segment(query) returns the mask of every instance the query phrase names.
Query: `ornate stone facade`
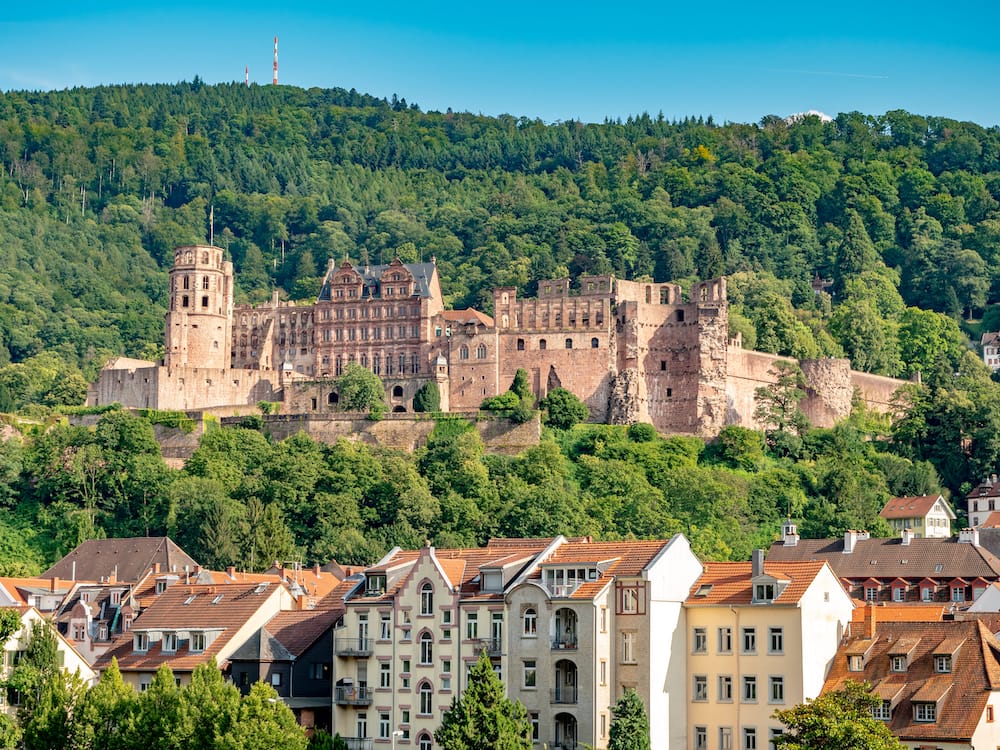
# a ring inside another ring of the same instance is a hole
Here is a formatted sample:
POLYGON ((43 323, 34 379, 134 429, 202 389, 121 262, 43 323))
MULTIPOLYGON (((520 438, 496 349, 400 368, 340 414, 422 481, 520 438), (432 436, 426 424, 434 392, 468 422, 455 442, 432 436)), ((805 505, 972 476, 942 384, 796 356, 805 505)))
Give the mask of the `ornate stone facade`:
MULTIPOLYGON (((352 361, 378 374, 384 383, 392 412, 412 412, 412 399, 423 383, 437 382, 443 411, 475 411, 484 398, 506 391, 519 368, 527 371, 532 389, 539 399, 556 387, 565 387, 587 403, 593 421, 619 423, 650 422, 661 432, 714 436, 727 424, 753 425, 754 390, 773 381, 775 355, 746 351, 728 337, 728 308, 725 277, 695 284, 687 299, 677 284, 627 281, 608 276, 582 276, 574 288, 569 279, 541 280, 536 298, 519 298, 515 287, 496 288, 493 296, 495 319, 475 310, 445 310, 436 263, 407 264, 400 261, 374 266, 331 263, 315 303, 303 306, 274 299, 258 306, 232 305, 233 269, 218 247, 178 247, 170 274, 170 307, 166 320, 166 354, 162 365, 132 360, 109 364, 91 390, 89 404, 120 401, 123 405, 167 409, 232 408, 235 412, 264 400, 281 401, 281 413, 320 414, 337 411, 339 398, 334 380, 352 361)), ((802 363, 810 388, 802 407, 816 424, 829 424, 848 413, 856 388, 871 406, 885 410, 900 381, 852 372, 846 359, 802 363)))

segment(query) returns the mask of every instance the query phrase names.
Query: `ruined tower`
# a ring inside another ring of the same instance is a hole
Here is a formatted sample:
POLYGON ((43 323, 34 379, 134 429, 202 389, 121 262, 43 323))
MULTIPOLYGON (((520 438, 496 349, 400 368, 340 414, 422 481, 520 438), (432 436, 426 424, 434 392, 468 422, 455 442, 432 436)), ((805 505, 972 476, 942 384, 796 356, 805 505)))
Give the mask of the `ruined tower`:
POLYGON ((231 262, 225 260, 222 248, 206 245, 196 245, 175 248, 174 263, 170 271, 170 292, 168 312, 166 316, 164 364, 168 367, 189 367, 223 369, 230 366, 230 358, 233 294, 233 267, 231 262))

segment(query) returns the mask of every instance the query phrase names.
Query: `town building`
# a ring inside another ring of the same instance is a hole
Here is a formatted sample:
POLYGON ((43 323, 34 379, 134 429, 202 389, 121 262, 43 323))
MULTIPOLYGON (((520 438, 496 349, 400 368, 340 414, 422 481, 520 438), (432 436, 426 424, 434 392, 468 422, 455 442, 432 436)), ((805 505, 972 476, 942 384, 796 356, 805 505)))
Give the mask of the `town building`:
POLYGON ((997 474, 991 474, 970 491, 966 497, 968 522, 970 527, 978 527, 984 525, 993 513, 1000 510, 1000 481, 997 474))
POLYGON ((1000 747, 1000 723, 995 719, 1000 707, 1000 644, 982 619, 933 622, 881 622, 881 607, 867 606, 862 627, 852 630, 834 658, 823 691, 828 692, 842 688, 847 681, 868 682, 882 701, 874 716, 884 721, 905 747, 915 750, 934 748, 964 749, 1000 747))
MULTIPOLYGON (((593 421, 614 423, 651 422, 659 431, 713 436, 727 424, 754 426, 756 388, 774 384, 776 355, 742 349, 740 338, 729 339, 726 278, 697 282, 686 295, 677 284, 627 281, 609 275, 537 281, 538 297, 522 298, 512 286, 493 290, 493 317, 475 310, 445 310, 436 263, 354 264, 346 260, 329 265, 315 303, 304 305, 273 300, 257 306, 233 304, 233 269, 221 248, 201 245, 176 248, 170 273, 164 359, 159 363, 120 358, 108 363, 88 393, 88 404, 179 410, 209 410, 231 415, 263 402, 279 402, 283 414, 329 415, 338 410, 340 397, 334 379, 352 362, 381 376, 391 412, 413 412, 413 397, 428 382, 437 384, 443 411, 475 411, 485 398, 507 391, 517 370, 524 369, 539 400, 555 387, 567 388, 587 404, 593 421)), ((801 407, 815 425, 828 425, 849 414, 855 390, 872 409, 887 410, 900 381, 850 370, 849 361, 826 359, 800 362, 809 386, 801 407)))
POLYGON ((879 514, 899 534, 908 528, 916 538, 929 537, 942 537, 946 538, 951 536, 951 523, 956 520, 956 516, 950 505, 940 494, 923 496, 891 498, 879 514))
POLYGON ((981 345, 983 361, 994 372, 1000 368, 1000 332, 985 332, 981 338, 981 345))
POLYGON ((687 621, 688 747, 698 750, 755 750, 766 747, 783 728, 772 714, 820 695, 828 667, 851 620, 854 604, 826 561, 764 561, 764 550, 755 550, 752 562, 709 562, 691 588, 684 605, 687 621))
POLYGON ((828 562, 850 595, 856 599, 873 602, 947 603, 951 609, 964 609, 992 583, 1000 579, 1000 559, 980 544, 978 529, 963 529, 957 537, 917 538, 911 530, 904 530, 900 538, 871 538, 868 532, 851 530, 838 539, 800 539, 793 523, 784 524, 782 539, 771 546, 767 560, 777 563, 814 560, 828 562))
POLYGON ((508 695, 524 703, 531 719, 534 741, 550 748, 607 747, 612 705, 625 688, 635 687, 647 705, 655 746, 684 746, 685 705, 683 600, 701 568, 682 535, 668 541, 603 543, 567 538, 492 540, 484 548, 395 550, 357 577, 356 589, 346 597, 343 628, 335 638, 334 729, 356 747, 390 740, 395 733, 411 746, 429 749, 442 714, 466 686, 468 670, 485 650, 507 687, 508 695))

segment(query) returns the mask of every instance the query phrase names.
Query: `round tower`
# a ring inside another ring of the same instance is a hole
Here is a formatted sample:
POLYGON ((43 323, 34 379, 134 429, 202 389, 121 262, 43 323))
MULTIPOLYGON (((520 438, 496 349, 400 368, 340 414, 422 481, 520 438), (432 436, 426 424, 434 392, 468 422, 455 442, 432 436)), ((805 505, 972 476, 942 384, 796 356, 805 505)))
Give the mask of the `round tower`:
POLYGON ((175 248, 174 261, 169 273, 169 308, 166 316, 164 364, 168 367, 189 367, 225 369, 230 367, 233 296, 233 267, 231 262, 224 260, 224 251, 220 248, 207 245, 195 245, 175 248))

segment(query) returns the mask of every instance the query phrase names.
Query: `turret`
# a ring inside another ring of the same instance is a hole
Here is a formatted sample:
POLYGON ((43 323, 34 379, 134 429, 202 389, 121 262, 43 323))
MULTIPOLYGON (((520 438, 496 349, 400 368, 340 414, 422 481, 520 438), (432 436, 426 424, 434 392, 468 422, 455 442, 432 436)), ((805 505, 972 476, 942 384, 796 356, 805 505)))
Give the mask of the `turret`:
POLYGON ((192 367, 222 369, 230 367, 233 296, 233 263, 224 260, 224 250, 215 246, 197 245, 176 248, 173 265, 169 273, 169 308, 166 316, 164 364, 168 367, 192 367))

